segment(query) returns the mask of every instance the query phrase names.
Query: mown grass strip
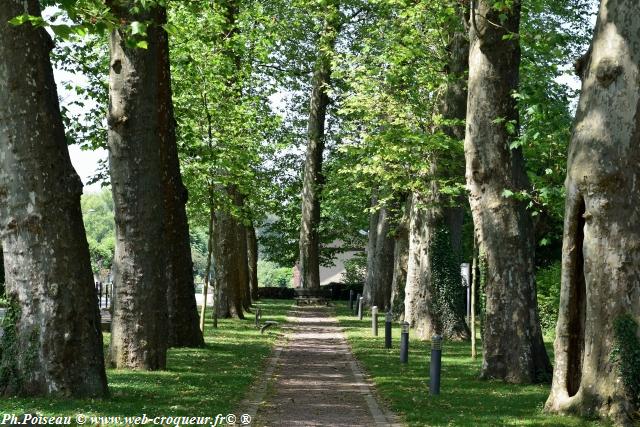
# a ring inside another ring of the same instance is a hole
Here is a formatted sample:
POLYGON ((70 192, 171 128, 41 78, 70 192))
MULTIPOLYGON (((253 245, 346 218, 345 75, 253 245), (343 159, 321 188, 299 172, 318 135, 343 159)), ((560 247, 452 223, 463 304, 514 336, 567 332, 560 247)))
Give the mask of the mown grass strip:
MULTIPOLYGON (((107 371, 111 396, 103 400, 79 400, 59 398, 1 398, 0 403, 0 414, 36 414, 44 416, 75 416, 80 413, 89 416, 163 416, 215 416, 219 413, 223 414, 232 413, 253 383, 260 377, 280 331, 277 327, 263 335, 255 328, 253 316, 249 313, 246 320, 223 319, 219 321, 219 329, 212 328, 211 321, 207 320, 205 347, 200 349, 170 349, 168 355, 168 367, 167 371, 149 372, 111 369, 107 371)), ((286 300, 262 300, 257 303, 262 310, 263 320, 275 320, 282 323, 293 302, 286 300)), ((104 339, 106 349, 110 337, 106 333, 104 339)))
MULTIPOLYGON (((393 326, 393 346, 390 350, 384 348, 384 328, 380 328, 380 337, 371 336, 371 318, 366 316, 361 322, 350 313, 346 304, 339 302, 336 311, 341 325, 345 330, 354 354, 372 379, 381 398, 411 426, 565 426, 569 427, 578 426, 592 427, 610 425, 604 422, 569 416, 550 415, 543 411, 543 405, 549 393, 550 384, 526 385, 505 384, 499 381, 484 381, 478 379, 482 357, 473 360, 470 355, 470 344, 466 342, 445 342, 442 359, 442 371, 441 394, 435 397, 429 395, 429 370, 430 342, 418 340, 410 336, 409 364, 403 366, 399 362, 400 325, 396 322, 393 326)), ((380 315, 380 321, 384 323, 384 317, 380 315)))

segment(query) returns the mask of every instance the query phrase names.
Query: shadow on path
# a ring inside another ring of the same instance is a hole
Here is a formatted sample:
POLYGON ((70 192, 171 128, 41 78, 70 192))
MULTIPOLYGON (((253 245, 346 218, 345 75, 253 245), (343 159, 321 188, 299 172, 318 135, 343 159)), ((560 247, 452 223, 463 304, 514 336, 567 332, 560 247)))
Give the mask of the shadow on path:
POLYGON ((330 308, 306 306, 294 308, 289 314, 289 323, 283 328, 287 330, 287 342, 277 351, 273 374, 267 389, 266 397, 257 409, 254 426, 381 426, 400 425, 394 416, 381 407, 372 393, 369 385, 352 355, 344 334, 330 308))

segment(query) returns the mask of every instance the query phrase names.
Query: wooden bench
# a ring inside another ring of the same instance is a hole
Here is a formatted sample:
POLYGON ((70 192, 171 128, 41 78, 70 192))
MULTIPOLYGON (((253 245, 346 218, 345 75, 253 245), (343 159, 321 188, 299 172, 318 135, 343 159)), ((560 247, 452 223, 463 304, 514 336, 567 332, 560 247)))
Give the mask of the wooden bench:
POLYGON ((330 292, 324 289, 317 289, 299 288, 295 288, 295 297, 296 305, 300 305, 302 304, 309 305, 316 304, 325 305, 329 305, 330 297, 330 292))

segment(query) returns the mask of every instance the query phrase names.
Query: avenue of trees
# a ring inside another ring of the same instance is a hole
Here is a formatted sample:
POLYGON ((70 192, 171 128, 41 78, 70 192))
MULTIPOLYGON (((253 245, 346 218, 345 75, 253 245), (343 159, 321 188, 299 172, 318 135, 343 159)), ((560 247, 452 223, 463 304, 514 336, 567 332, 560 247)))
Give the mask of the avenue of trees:
MULTIPOLYGON (((610 418, 624 426, 640 411, 640 202, 636 185, 640 172, 640 4, 635 0, 471 0, 269 0, 170 1, 166 0, 10 0, 0 3, 0 222, 8 310, 0 345, 0 395, 108 396, 105 367, 145 370, 165 370, 168 347, 202 347, 205 316, 243 318, 258 296, 258 259, 285 267, 298 266, 302 288, 320 289, 319 267, 330 262, 336 251, 368 248, 362 260, 365 304, 391 311, 427 340, 437 333, 449 340, 475 340, 475 324, 466 318, 460 263, 469 262, 482 337, 482 378, 515 383, 552 382, 545 410, 610 418), (90 150, 105 147, 110 155, 95 176, 112 190, 81 203, 82 184, 69 159, 68 143, 90 150), (111 341, 105 355, 92 273, 112 268, 114 285, 111 341), (560 287, 540 298, 536 275, 560 270, 560 287), (214 294, 214 307, 196 307, 194 269, 204 278, 204 292, 214 294), (542 341, 547 328, 555 326, 554 366, 542 341), (53 67, 77 77, 55 84, 53 67), (580 92, 565 83, 573 72, 582 81, 580 92), (60 101, 57 86, 74 95, 60 101)), ((275 282, 284 284, 289 277, 281 271, 275 282)))

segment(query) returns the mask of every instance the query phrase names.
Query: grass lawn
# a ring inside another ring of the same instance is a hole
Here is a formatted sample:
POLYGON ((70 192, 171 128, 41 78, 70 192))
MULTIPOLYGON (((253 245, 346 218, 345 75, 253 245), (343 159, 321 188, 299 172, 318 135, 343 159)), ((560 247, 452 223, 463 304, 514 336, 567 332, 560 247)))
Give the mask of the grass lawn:
POLYGON ((410 332, 409 363, 403 366, 399 362, 400 324, 394 323, 392 349, 384 349, 384 315, 380 316, 379 337, 371 336, 371 317, 358 321, 349 311, 346 303, 338 303, 337 313, 340 323, 344 327, 354 353, 374 382, 382 399, 411 426, 493 426, 511 425, 526 426, 604 426, 609 424, 584 419, 546 414, 542 409, 549 392, 550 385, 512 385, 494 381, 485 381, 477 379, 481 364, 481 348, 477 348, 480 356, 474 361, 470 356, 470 343, 445 342, 443 347, 441 394, 437 396, 429 396, 429 370, 430 342, 412 340, 410 332))
MULTIPOLYGON (((253 315, 249 314, 246 320, 220 320, 218 330, 212 329, 210 317, 206 330, 206 346, 201 349, 170 349, 168 355, 168 370, 159 372, 146 372, 123 370, 107 370, 111 397, 103 400, 69 400, 45 398, 12 398, 0 400, 0 413, 19 414, 27 413, 45 416, 74 416, 78 414, 105 416, 179 416, 214 416, 221 414, 233 413, 249 387, 261 374, 275 342, 280 333, 278 329, 271 329, 263 335, 255 328, 253 315)), ((292 302, 287 300, 263 300, 258 302, 263 314, 263 320, 274 320, 283 322, 292 302)), ((105 350, 110 337, 105 333, 105 350)))

